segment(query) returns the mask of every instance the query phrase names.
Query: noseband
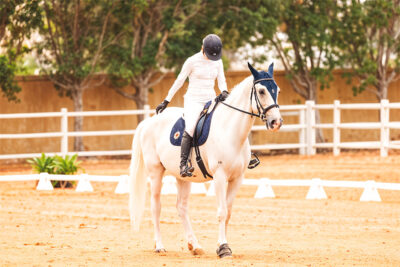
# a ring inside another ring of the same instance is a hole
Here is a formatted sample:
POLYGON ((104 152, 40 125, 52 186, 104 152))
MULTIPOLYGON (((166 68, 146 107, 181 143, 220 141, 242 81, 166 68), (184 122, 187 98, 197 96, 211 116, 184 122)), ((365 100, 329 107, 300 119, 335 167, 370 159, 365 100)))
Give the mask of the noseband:
POLYGON ((274 80, 271 78, 263 78, 257 80, 253 82, 252 91, 250 97, 250 102, 252 107, 253 95, 256 103, 258 114, 256 114, 252 112, 248 112, 235 107, 228 104, 224 102, 220 102, 223 104, 231 108, 246 114, 253 116, 259 117, 262 121, 266 121, 266 114, 270 109, 275 108, 279 108, 279 105, 275 103, 265 108, 263 108, 258 97, 255 86, 258 83, 265 80, 274 80))

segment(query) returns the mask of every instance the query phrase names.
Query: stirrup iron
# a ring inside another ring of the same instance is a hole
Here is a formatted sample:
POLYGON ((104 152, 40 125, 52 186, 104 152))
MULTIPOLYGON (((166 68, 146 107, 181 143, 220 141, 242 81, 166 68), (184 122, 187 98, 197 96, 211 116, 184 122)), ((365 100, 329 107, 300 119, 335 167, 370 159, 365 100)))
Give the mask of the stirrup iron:
POLYGON ((260 164, 260 160, 259 159, 255 153, 252 153, 252 156, 256 157, 255 158, 250 160, 248 167, 248 169, 252 169, 256 167, 260 164))

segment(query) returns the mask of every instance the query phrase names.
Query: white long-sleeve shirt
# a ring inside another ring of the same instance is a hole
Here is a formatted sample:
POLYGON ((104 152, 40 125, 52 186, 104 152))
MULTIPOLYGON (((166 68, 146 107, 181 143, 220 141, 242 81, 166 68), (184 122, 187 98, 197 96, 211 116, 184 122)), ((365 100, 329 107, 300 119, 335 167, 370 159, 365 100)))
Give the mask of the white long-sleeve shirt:
POLYGON ((166 98, 166 100, 170 102, 174 95, 183 85, 187 77, 189 77, 189 85, 185 97, 195 101, 202 102, 212 100, 215 96, 214 87, 216 77, 218 82, 218 87, 221 92, 225 90, 227 91, 226 79, 224 73, 223 64, 222 59, 215 61, 205 59, 201 51, 200 51, 187 59, 184 64, 179 75, 170 89, 166 98))

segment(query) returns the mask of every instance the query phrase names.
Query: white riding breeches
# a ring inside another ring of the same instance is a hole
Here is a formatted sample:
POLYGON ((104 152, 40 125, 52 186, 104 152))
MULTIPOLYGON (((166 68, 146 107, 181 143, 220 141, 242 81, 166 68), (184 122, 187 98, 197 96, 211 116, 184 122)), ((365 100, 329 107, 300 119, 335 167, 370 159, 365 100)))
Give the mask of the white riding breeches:
POLYGON ((209 100, 207 101, 194 101, 194 100, 187 97, 185 97, 184 100, 184 112, 185 126, 185 130, 192 138, 194 133, 197 121, 198 121, 200 114, 203 109, 205 105, 209 100))

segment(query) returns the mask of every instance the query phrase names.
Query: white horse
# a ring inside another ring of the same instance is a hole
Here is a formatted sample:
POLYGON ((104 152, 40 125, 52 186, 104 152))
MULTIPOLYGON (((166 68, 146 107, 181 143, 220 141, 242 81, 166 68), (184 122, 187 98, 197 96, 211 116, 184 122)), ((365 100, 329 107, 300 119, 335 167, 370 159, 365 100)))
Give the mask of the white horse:
MULTIPOLYGON (((217 253, 219 257, 233 256, 227 241, 227 227, 231 214, 233 201, 242 182, 244 173, 250 161, 251 154, 248 136, 256 117, 260 117, 269 131, 277 131, 282 124, 282 120, 277 103, 279 88, 273 79, 273 64, 270 65, 268 72, 258 71, 248 64, 252 74, 235 87, 227 99, 216 107, 211 123, 211 128, 206 143, 200 147, 201 155, 208 172, 213 176, 218 209, 217 215, 219 223, 218 245, 217 253)), ((155 235, 155 252, 165 252, 160 233, 160 213, 161 209, 160 196, 163 175, 166 171, 176 177, 178 193, 176 206, 184 228, 189 250, 196 255, 204 253, 193 231, 187 211, 188 200, 191 189, 191 182, 208 182, 211 178, 205 179, 198 166, 194 163, 195 170, 192 177, 181 178, 179 170, 180 147, 171 145, 169 136, 173 125, 183 113, 183 109, 171 107, 159 114, 145 120, 138 125, 133 141, 132 148, 133 152, 130 170, 130 198, 129 202, 131 223, 134 229, 138 231, 144 209, 147 179, 149 178, 151 186, 151 209, 155 235)), ((192 155, 192 162, 196 161, 192 155)))

